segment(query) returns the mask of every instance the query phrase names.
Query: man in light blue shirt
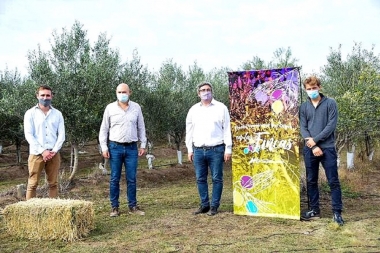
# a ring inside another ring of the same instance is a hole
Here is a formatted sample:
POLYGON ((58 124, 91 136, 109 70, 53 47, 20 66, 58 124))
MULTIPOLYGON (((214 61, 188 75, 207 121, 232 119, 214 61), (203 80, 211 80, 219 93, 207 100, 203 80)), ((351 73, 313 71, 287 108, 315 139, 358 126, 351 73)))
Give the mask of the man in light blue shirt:
POLYGON ((43 169, 45 170, 49 187, 49 197, 54 198, 58 196, 58 176, 61 160, 59 152, 65 140, 65 133, 64 120, 61 112, 50 105, 53 97, 52 89, 46 85, 42 85, 37 89, 36 96, 38 100, 38 104, 27 111, 24 116, 24 131, 25 137, 29 144, 29 151, 28 166, 29 174, 26 198, 27 200, 36 196, 36 191, 40 178, 41 173, 43 169))
POLYGON ((125 176, 127 186, 127 199, 130 214, 145 215, 145 212, 141 210, 137 203, 137 175, 138 157, 144 155, 146 151, 146 144, 147 140, 146 135, 144 120, 141 108, 139 104, 130 100, 131 90, 127 84, 122 83, 117 86, 116 93, 117 101, 108 104, 105 109, 99 133, 99 141, 104 159, 109 159, 111 171, 110 184, 110 200, 112 209, 110 214, 111 218, 120 216, 119 207, 120 182, 123 163, 126 171, 125 176), (137 146, 140 141, 140 147, 137 146))

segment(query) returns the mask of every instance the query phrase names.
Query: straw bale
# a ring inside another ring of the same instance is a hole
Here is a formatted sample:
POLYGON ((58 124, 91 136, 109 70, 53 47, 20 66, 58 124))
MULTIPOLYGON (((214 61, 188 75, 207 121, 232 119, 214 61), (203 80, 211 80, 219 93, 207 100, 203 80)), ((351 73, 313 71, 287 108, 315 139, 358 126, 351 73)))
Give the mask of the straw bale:
POLYGON ((7 230, 13 236, 24 238, 42 240, 54 240, 73 241, 85 237, 94 227, 94 216, 93 203, 88 201, 65 199, 33 198, 27 201, 23 201, 6 206, 3 211, 4 219, 7 230))

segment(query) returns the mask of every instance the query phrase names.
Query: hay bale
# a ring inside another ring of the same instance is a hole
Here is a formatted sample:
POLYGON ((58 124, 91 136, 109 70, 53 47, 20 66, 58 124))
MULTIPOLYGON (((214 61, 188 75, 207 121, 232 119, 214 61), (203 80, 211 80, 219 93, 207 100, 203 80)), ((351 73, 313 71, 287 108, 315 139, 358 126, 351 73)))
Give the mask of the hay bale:
POLYGON ((42 240, 54 240, 73 241, 87 235, 94 227, 94 216, 93 203, 88 201, 63 199, 37 198, 33 198, 27 201, 23 201, 6 206, 3 211, 4 219, 7 230, 12 235, 23 238, 42 240))

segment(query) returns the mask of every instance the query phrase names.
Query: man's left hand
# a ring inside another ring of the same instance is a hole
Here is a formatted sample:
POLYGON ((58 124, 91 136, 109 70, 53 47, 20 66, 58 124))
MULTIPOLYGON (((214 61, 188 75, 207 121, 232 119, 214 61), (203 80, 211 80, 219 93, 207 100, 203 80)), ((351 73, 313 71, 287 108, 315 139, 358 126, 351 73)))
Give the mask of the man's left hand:
POLYGON ((316 144, 314 140, 312 139, 314 138, 306 138, 306 143, 307 147, 311 148, 315 146, 316 146, 316 144))
POLYGON ((231 154, 224 154, 224 161, 226 162, 230 160, 231 158, 231 154))
POLYGON ((138 154, 138 156, 141 156, 145 154, 146 153, 146 149, 144 148, 140 148, 138 154))

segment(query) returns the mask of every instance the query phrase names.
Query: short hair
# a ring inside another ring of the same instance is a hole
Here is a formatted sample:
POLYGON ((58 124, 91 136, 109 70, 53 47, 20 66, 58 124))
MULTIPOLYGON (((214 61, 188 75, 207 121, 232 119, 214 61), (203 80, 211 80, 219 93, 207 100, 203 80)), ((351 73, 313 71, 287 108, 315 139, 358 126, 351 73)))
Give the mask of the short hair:
POLYGON ((307 78, 306 78, 303 83, 304 87, 306 87, 306 85, 317 85, 319 88, 321 85, 321 83, 319 78, 315 76, 311 76, 307 78))
POLYGON ((199 92, 201 87, 205 86, 206 85, 210 86, 212 92, 213 88, 211 84, 212 83, 206 82, 201 82, 201 83, 197 85, 197 92, 199 92))
POLYGON ((36 95, 38 95, 40 90, 50 90, 53 96, 53 94, 54 94, 51 87, 47 85, 41 85, 37 88, 36 93, 36 95))

